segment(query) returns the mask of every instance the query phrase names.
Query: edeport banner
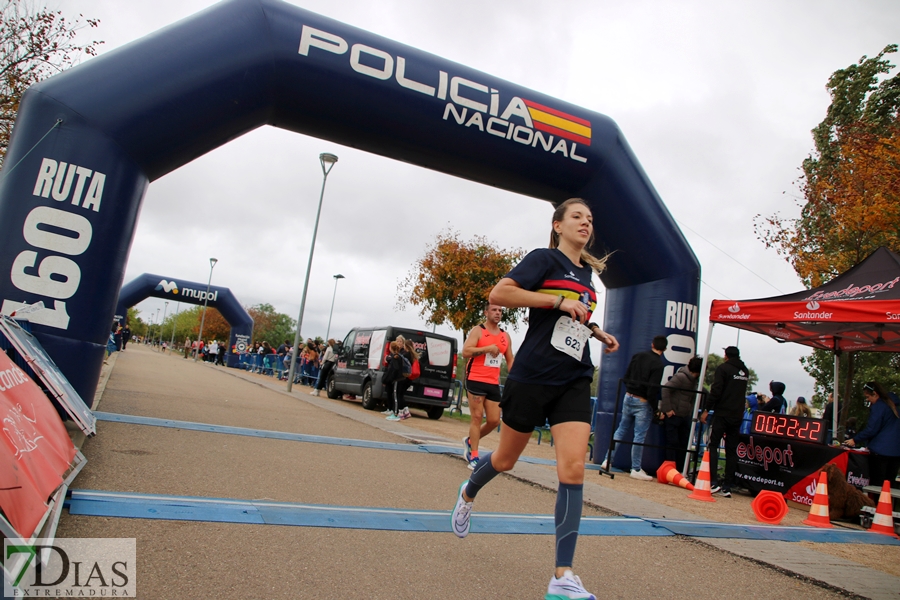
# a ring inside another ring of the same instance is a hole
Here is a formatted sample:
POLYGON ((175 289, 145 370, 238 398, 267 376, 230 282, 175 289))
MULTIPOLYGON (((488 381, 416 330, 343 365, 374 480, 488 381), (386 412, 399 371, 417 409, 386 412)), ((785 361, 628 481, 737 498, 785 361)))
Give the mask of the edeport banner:
POLYGON ((16 531, 25 538, 31 537, 46 510, 49 497, 63 483, 63 477, 77 453, 54 407, 37 384, 33 381, 3 353, 0 353, 0 461, 0 508, 16 531))
POLYGON ((784 499, 810 505, 815 491, 814 475, 829 462, 834 462, 846 474, 847 461, 846 452, 842 449, 819 444, 812 444, 770 437, 741 435, 737 450, 738 466, 736 477, 737 483, 752 491, 771 490, 785 495, 784 499), (808 494, 806 488, 809 481, 813 481, 812 491, 808 494))

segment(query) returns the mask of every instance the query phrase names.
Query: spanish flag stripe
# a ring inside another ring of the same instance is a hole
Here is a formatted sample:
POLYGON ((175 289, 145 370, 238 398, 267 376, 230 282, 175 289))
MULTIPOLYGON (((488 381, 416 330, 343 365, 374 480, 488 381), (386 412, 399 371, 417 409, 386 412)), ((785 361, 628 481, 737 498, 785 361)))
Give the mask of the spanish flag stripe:
POLYGON ((586 146, 591 146, 591 139, 570 132, 565 130, 538 122, 534 122, 534 128, 537 130, 556 135, 563 138, 582 144, 586 146))
MULTIPOLYGON (((571 291, 562 290, 546 289, 542 289, 537 292, 544 293, 555 296, 563 295, 565 298, 580 301, 580 296, 577 292, 571 291)), ((592 299, 589 308, 592 313, 596 307, 596 302, 592 299)))
POLYGON ((592 127, 590 121, 572 115, 540 104, 529 100, 523 100, 526 105, 530 109, 535 109, 541 112, 579 124, 588 128, 592 127))
POLYGON ((561 280, 545 280, 542 285, 542 289, 560 289, 573 291, 579 294, 587 291, 592 298, 595 296, 595 292, 590 288, 583 285, 578 282, 566 279, 561 280))
POLYGON ((536 109, 529 109, 533 122, 542 123, 562 129, 587 138, 591 138, 591 130, 590 126, 584 126, 550 114, 545 113, 536 109))

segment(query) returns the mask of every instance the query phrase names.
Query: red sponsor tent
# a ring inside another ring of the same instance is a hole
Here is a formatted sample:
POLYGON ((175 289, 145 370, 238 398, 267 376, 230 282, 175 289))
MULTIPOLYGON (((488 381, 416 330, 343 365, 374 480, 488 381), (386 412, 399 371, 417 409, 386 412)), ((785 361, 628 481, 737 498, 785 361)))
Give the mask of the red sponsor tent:
POLYGON ((710 312, 710 324, 704 357, 703 374, 706 370, 713 328, 719 323, 766 335, 780 342, 790 342, 833 351, 835 355, 833 431, 837 431, 838 404, 838 370, 840 353, 845 351, 900 352, 900 256, 884 247, 880 247, 860 263, 822 286, 787 295, 760 299, 732 301, 713 300, 710 312))

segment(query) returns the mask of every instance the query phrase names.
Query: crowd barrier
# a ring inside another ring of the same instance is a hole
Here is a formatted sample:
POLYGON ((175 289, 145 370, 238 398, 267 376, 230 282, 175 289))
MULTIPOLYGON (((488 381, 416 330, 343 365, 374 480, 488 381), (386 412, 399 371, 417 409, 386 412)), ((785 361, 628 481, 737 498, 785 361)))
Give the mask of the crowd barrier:
MULTIPOLYGON (((284 359, 276 354, 261 355, 253 353, 239 353, 237 367, 252 373, 257 373, 281 379, 287 379, 289 368, 284 359)), ((316 381, 320 371, 319 367, 308 367, 304 370, 302 366, 295 371, 295 383, 304 383, 312 386, 316 381)))

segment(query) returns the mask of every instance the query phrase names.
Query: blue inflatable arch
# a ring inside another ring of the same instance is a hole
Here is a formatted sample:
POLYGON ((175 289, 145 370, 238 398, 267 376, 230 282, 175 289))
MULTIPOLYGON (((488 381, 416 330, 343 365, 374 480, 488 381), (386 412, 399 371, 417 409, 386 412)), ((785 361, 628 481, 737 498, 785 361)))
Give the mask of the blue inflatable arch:
POLYGON ((141 202, 149 182, 262 125, 280 127, 554 203, 576 195, 586 199, 594 212, 597 242, 594 252, 616 251, 602 280, 608 291, 604 326, 623 342, 622 351, 603 358, 598 422, 615 407, 615 388, 632 353, 647 348, 654 334, 670 335, 669 363, 682 365, 694 353, 700 264, 613 121, 607 117, 276 0, 226 0, 198 14, 31 87, 22 103, 0 183, 0 296, 3 313, 42 299, 49 308, 35 328, 41 341, 83 397, 92 398, 141 202))
MULTIPOLYGON (((114 318, 121 320, 127 313, 127 309, 150 297, 162 298, 171 301, 197 305, 203 305, 207 297, 207 285, 200 283, 145 273, 123 286, 119 294, 114 318)), ((217 286, 209 286, 208 307, 217 309, 231 326, 226 362, 227 366, 237 366, 238 357, 230 351, 239 343, 248 344, 252 337, 253 319, 240 304, 230 289, 217 286)))

